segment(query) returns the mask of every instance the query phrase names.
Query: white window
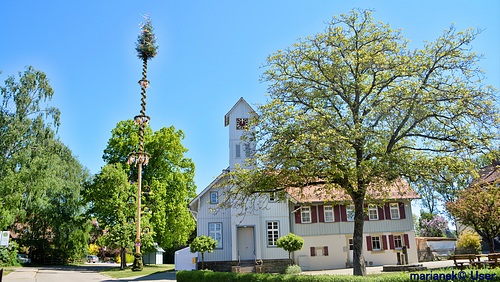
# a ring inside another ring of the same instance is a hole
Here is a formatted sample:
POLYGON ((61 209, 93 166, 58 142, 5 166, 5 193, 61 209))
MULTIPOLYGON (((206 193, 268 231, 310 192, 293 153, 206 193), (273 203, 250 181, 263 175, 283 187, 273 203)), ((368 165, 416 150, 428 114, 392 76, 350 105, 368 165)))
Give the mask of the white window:
POLYGON ((400 219, 399 206, 399 204, 397 203, 390 203, 390 213, 391 219, 400 219))
POLYGON ((279 237, 279 222, 277 221, 270 221, 268 222, 267 223, 267 241, 268 246, 276 246, 276 243, 279 237))
POLYGON ((401 235, 394 235, 394 245, 395 249, 401 249, 402 247, 402 239, 401 235))
POLYGON ((372 237, 371 236, 372 244, 372 250, 381 250, 380 237, 376 236, 372 237))
POLYGON ((240 144, 236 144, 235 147, 235 158, 240 158, 241 156, 241 150, 240 146, 241 148, 240 144))
POLYGON ((211 192, 210 195, 210 203, 215 204, 219 203, 218 202, 218 192, 211 192))
POLYGON ((333 206, 324 206, 324 221, 327 222, 333 222, 334 220, 334 215, 333 206))
POLYGON ((306 206, 308 207, 302 207, 301 212, 301 223, 311 223, 311 212, 310 207, 306 206))
POLYGON ((250 145, 247 143, 245 143, 244 146, 245 157, 249 157, 250 155, 250 145))
POLYGON ((209 223, 209 237, 212 237, 216 242, 217 240, 217 248, 222 248, 222 223, 209 223))
POLYGON ((378 220, 378 209, 376 205, 369 205, 368 212, 369 216, 369 220, 378 220))
POLYGON ((272 192, 270 193, 269 194, 269 202, 276 202, 276 192, 272 192))
POLYGON ((350 205, 346 207, 347 215, 347 221, 354 221, 354 206, 352 205, 350 205))
POLYGON ((349 250, 354 250, 353 238, 349 238, 348 241, 349 246, 349 250))

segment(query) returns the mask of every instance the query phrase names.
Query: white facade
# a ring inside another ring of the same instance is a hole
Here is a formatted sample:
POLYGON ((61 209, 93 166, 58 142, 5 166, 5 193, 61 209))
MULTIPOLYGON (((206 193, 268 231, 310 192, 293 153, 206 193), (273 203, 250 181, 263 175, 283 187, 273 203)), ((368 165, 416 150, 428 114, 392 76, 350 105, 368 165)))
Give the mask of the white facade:
MULTIPOLYGON (((346 207, 335 203, 316 202, 298 203, 291 198, 289 202, 277 202, 268 196, 262 197, 258 208, 253 209, 254 213, 241 215, 241 212, 234 208, 230 208, 214 212, 223 195, 223 188, 217 185, 222 182, 227 170, 223 170, 222 174, 200 193, 188 206, 197 221, 197 236, 211 236, 218 241, 218 246, 213 253, 205 253, 205 262, 229 262, 288 259, 288 253, 275 246, 275 240, 291 233, 301 236, 305 242, 302 250, 294 253, 292 258, 305 270, 344 268, 353 259, 349 244, 349 240, 352 236, 354 223, 346 219, 346 207), (303 222, 300 218, 303 209, 308 211, 309 222, 303 222)), ((394 210, 388 202, 386 207, 379 207, 376 212, 377 220, 366 220, 364 231, 364 259, 372 265, 397 264, 397 253, 401 253, 403 244, 408 247, 408 261, 416 264, 417 258, 414 227, 411 214, 411 205, 409 199, 393 199, 394 210), (380 245, 377 250, 367 244, 379 240, 380 245), (390 218, 391 213, 398 214, 397 218, 390 218)), ((237 164, 243 165, 248 150, 253 150, 255 144, 246 144, 240 139, 245 132, 241 127, 257 115, 242 97, 225 116, 225 126, 229 126, 229 170, 234 170, 237 164)), ((200 254, 197 261, 201 261, 200 254)))

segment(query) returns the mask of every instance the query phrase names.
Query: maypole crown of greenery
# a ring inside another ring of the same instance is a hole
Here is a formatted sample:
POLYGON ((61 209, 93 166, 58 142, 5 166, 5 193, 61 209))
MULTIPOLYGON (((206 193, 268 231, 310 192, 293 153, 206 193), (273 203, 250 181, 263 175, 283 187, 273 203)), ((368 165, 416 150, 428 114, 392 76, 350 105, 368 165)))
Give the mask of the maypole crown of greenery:
POLYGON ((139 35, 136 45, 136 50, 138 53, 138 57, 142 59, 146 59, 148 60, 154 58, 157 53, 158 46, 156 43, 156 39, 158 39, 154 36, 153 29, 149 16, 145 16, 146 22, 142 23, 141 27, 142 31, 139 35))

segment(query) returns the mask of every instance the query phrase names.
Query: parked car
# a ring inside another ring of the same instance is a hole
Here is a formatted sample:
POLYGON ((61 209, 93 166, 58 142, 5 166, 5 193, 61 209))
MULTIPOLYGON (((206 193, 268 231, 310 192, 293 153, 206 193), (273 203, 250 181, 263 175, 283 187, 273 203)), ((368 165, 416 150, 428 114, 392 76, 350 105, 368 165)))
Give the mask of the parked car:
POLYGON ((87 258, 87 262, 90 263, 94 263, 98 262, 98 257, 95 255, 88 255, 87 258))
POLYGON ((26 263, 31 263, 31 259, 29 258, 27 254, 18 254, 17 257, 18 262, 23 264, 26 263))

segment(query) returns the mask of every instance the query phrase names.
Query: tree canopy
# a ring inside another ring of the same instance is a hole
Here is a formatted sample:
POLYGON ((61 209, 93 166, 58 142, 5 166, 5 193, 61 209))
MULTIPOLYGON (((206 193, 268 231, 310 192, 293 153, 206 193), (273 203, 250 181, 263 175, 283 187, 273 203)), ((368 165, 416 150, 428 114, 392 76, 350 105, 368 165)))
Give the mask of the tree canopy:
MULTIPOLYGON (((146 203, 149 203, 152 212, 150 220, 150 224, 153 231, 153 239, 160 246, 165 249, 172 246, 185 244, 195 227, 194 219, 187 208, 187 204, 195 195, 196 187, 194 183, 194 164, 190 159, 183 157, 187 150, 180 141, 185 137, 181 130, 176 131, 174 127, 164 127, 154 133, 150 127, 146 125, 144 132, 145 151, 151 155, 148 165, 143 167, 143 187, 149 186, 152 193, 147 196, 146 203)), ((137 181, 137 171, 134 167, 127 164, 128 155, 132 152, 137 151, 139 142, 138 128, 132 120, 121 121, 112 132, 112 135, 104 152, 103 158, 108 164, 121 163, 127 171, 129 181, 137 181)))
POLYGON ((235 186, 227 201, 239 200, 244 204, 257 193, 278 192, 290 187, 313 186, 328 192, 340 189, 350 196, 355 206, 354 227, 354 275, 366 275, 363 254, 364 201, 370 199, 366 188, 373 187, 383 192, 385 185, 402 176, 410 181, 425 171, 450 167, 459 160, 466 160, 487 146, 497 133, 498 110, 494 103, 495 89, 480 82, 484 72, 477 64, 481 56, 471 51, 471 42, 480 34, 478 30, 457 31, 453 26, 434 41, 426 43, 423 48, 410 50, 400 30, 393 30, 389 25, 372 20, 371 11, 354 10, 350 13, 334 17, 323 32, 300 40, 291 46, 269 55, 262 81, 269 83, 269 102, 259 107, 259 119, 252 121, 257 130, 248 132, 247 141, 257 143, 254 158, 247 160, 247 164, 233 173, 229 184, 235 186))
POLYGON ((28 66, 23 73, 19 71, 18 78, 10 75, 0 89, 2 96, 0 112, 0 202, 0 228, 15 231, 18 235, 18 243, 30 248, 32 258, 35 263, 47 258, 56 258, 62 261, 80 258, 85 254, 87 245, 89 226, 83 212, 82 186, 88 177, 88 173, 68 148, 56 138, 55 133, 59 124, 59 110, 48 105, 54 93, 45 74, 28 66))

